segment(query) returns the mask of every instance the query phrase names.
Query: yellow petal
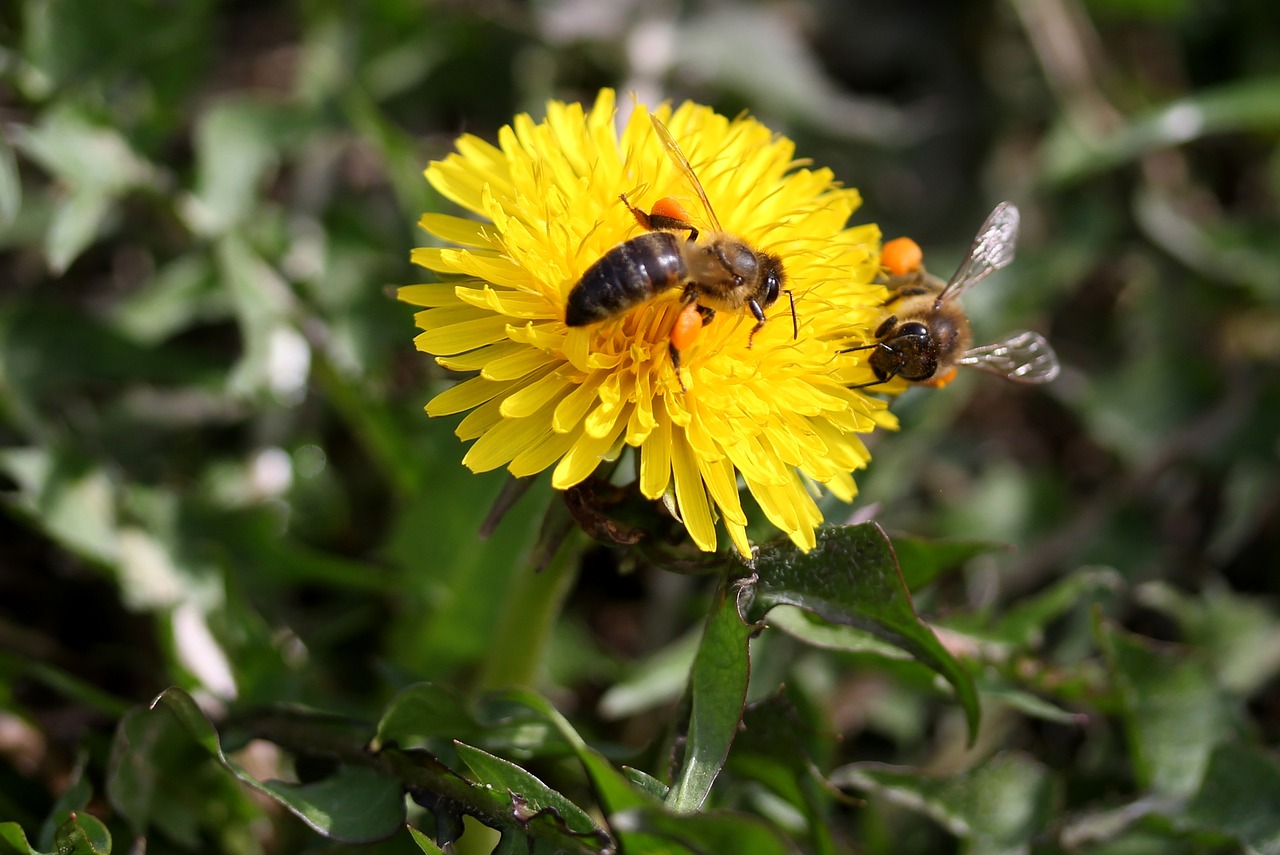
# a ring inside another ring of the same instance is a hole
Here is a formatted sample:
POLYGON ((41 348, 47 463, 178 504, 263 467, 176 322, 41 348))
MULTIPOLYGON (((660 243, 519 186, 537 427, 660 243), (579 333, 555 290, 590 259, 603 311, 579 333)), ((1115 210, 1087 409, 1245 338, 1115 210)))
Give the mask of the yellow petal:
POLYGON ((552 485, 557 489, 567 489, 580 483, 593 472, 612 447, 617 434, 594 437, 582 432, 557 465, 552 476, 552 485))
POLYGON ((440 239, 465 246, 489 249, 497 249, 498 245, 490 234, 491 225, 448 215, 431 213, 424 213, 419 220, 419 226, 440 239))
POLYGON ((654 429, 641 449, 640 476, 640 489, 642 494, 651 500, 658 500, 665 493, 671 477, 672 468, 671 464, 672 454, 671 424, 668 418, 658 416, 654 429))
POLYGON ((699 548, 705 551, 714 551, 717 537, 705 488, 692 450, 684 439, 682 429, 675 429, 672 439, 672 458, 676 497, 682 519, 692 539, 699 548))
POLYGON ((509 418, 520 418, 528 416, 539 410, 552 401, 558 402, 560 398, 569 393, 573 387, 560 373, 554 371, 536 380, 520 384, 520 387, 504 400, 501 407, 502 415, 509 418))
POLYGON ((475 472, 489 471, 508 464, 521 453, 544 439, 550 432, 547 422, 547 413, 544 411, 524 419, 504 419, 478 438, 463 458, 463 464, 475 472))
POLYGON ((429 329, 415 338, 415 344, 419 350, 436 355, 451 355, 467 351, 503 340, 506 336, 507 320, 500 316, 487 316, 434 329, 429 329))
POLYGON ((432 416, 442 416, 464 411, 504 394, 515 385, 511 382, 497 383, 481 377, 476 377, 457 384, 436 396, 426 406, 427 413, 432 416))

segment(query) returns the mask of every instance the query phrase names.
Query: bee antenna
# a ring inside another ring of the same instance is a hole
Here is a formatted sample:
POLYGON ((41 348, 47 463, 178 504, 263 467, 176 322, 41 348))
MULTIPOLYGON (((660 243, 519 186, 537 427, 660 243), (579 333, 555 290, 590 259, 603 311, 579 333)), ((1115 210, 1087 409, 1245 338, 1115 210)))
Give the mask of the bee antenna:
POLYGON ((785 289, 785 293, 788 295, 793 322, 793 339, 798 339, 798 320, 796 312, 794 294, 792 289, 785 289))

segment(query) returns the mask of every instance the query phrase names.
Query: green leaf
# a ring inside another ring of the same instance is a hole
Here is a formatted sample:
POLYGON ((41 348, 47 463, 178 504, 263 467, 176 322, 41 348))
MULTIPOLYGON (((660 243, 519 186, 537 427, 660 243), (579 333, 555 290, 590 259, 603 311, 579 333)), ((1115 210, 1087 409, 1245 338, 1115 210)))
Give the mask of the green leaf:
POLYGON ((992 541, 970 540, 933 540, 908 535, 896 534, 892 537, 893 548, 898 560, 904 580, 909 590, 918 591, 943 573, 958 567, 974 557, 992 552, 1010 551, 1007 545, 992 541))
POLYGON ((811 646, 823 649, 858 654, 867 654, 897 661, 912 660, 912 655, 900 647, 880 639, 869 632, 853 626, 831 623, 796 606, 779 605, 770 610, 767 621, 770 627, 778 629, 811 646))
POLYGON ((56 203, 45 244, 45 253, 50 268, 55 275, 63 274, 79 255, 96 239, 111 209, 112 199, 96 188, 74 192, 56 203))
POLYGON ((754 575, 741 582, 737 607, 745 622, 758 623, 777 605, 794 605, 832 622, 857 627, 907 652, 923 664, 933 669, 951 684, 966 714, 971 739, 976 737, 980 717, 979 700, 971 677, 916 614, 889 541, 877 524, 819 528, 816 548, 803 554, 788 542, 762 545, 754 563, 754 575))
POLYGON ((657 808, 630 810, 615 818, 614 825, 623 851, 630 855, 701 855, 705 853, 749 853, 753 855, 794 855, 795 851, 779 833, 756 817, 727 811, 676 814, 657 808))
POLYGON ((111 564, 119 557, 115 513, 115 490, 111 480, 103 470, 83 466, 68 455, 60 455, 45 448, 11 448, 0 452, 0 469, 20 486, 20 491, 10 499, 47 533, 66 548, 93 561, 111 564))
POLYGON ((662 783, 635 769, 618 770, 599 752, 589 746, 564 717, 545 698, 530 692, 513 692, 506 696, 511 702, 522 704, 539 713, 558 730, 561 736, 573 749, 591 781, 607 817, 624 810, 658 804, 668 790, 662 783))
POLYGON ((643 711, 678 699, 685 686, 700 643, 701 634, 695 630, 686 634, 650 656, 606 690, 599 703, 600 714, 607 719, 622 719, 643 711))
POLYGON ((1089 568, 1078 570, 1034 597, 1009 608, 997 622, 992 630, 982 634, 986 637, 1002 641, 1021 649, 1040 647, 1048 624, 1070 610, 1107 593, 1117 591, 1123 584, 1120 575, 1110 568, 1089 568))
POLYGON ((546 754, 562 755, 567 747, 557 733, 558 725, 533 703, 534 695, 498 693, 486 696, 474 704, 448 688, 430 683, 418 683, 407 687, 399 693, 385 709, 371 746, 375 751, 392 744, 402 748, 426 748, 439 756, 452 757, 455 740, 518 758, 527 758, 546 754))
POLYGON ((637 788, 648 795, 660 801, 665 798, 670 788, 660 780, 645 772, 636 768, 624 765, 621 769, 624 776, 637 788))
POLYGON ((1246 131, 1273 132, 1280 130, 1280 100, 1275 97, 1280 79, 1255 79, 1235 82, 1215 89, 1204 89, 1192 95, 1144 112, 1105 137, 1093 139, 1083 138, 1075 124, 1065 121, 1047 138, 1042 159, 1044 176, 1049 182, 1063 183, 1078 181, 1096 173, 1116 168, 1153 151, 1186 143, 1211 134, 1246 131))
POLYGON ((1056 787, 1047 769, 1027 755, 1006 752, 969 771, 947 777, 935 777, 912 771, 869 764, 856 764, 842 768, 831 775, 832 782, 877 794, 907 808, 919 811, 932 818, 953 834, 970 842, 970 851, 993 855, 1011 855, 1030 852, 1031 842, 1055 816, 1056 787))
POLYGON ((1235 711, 1202 659, 1177 646, 1163 646, 1099 621, 1098 632, 1114 680, 1119 690, 1132 760, 1139 782, 1158 793, 1173 796, 1190 796, 1199 785, 1214 748, 1234 736, 1238 724, 1235 711))
POLYGON ((370 843, 390 837, 404 822, 403 790, 399 782, 380 774, 376 770, 355 766, 344 766, 321 781, 307 784, 295 784, 277 781, 257 781, 230 763, 225 764, 241 780, 262 792, 269 794, 317 832, 329 838, 350 843, 370 843))
POLYGON ((1019 602, 994 619, 982 614, 964 615, 945 621, 945 628, 988 642, 995 642, 1016 650, 1038 649, 1042 644, 1047 625, 1069 611, 1119 589, 1123 584, 1121 577, 1111 568, 1087 568, 1078 570, 1033 597, 1019 602))
POLYGON ((1239 595, 1219 584, 1210 584, 1196 596, 1186 594, 1164 582, 1153 582, 1140 586, 1135 593, 1141 603, 1175 618, 1187 642, 1208 656, 1216 679, 1227 691, 1240 696, 1248 696, 1263 686, 1280 671, 1280 622, 1273 604, 1268 599, 1239 595))
POLYGON ((111 851, 111 836, 105 825, 93 815, 82 812, 72 812, 67 820, 60 825, 55 836, 56 852, 60 855, 108 855, 111 851))
POLYGON ((45 855, 30 845, 23 830, 20 825, 14 822, 2 822, 0 826, 0 855, 45 855))
POLYGON ((129 189, 154 180, 153 167, 134 153, 128 142, 118 129, 93 121, 69 99, 57 103, 42 116, 36 127, 14 126, 12 137, 17 148, 57 178, 62 184, 75 190, 92 191, 94 195, 111 198, 129 189))
POLYGON ((408 830, 411 837, 425 855, 445 855, 444 851, 440 848, 425 834, 412 826, 408 826, 408 830))
POLYGON ((216 730, 188 694, 177 689, 170 689, 158 696, 149 709, 135 711, 120 724, 107 791, 116 807, 132 821, 140 834, 152 820, 164 820, 163 803, 167 767, 153 763, 153 749, 175 722, 185 735, 234 778, 271 797, 321 834, 337 840, 354 843, 371 842, 391 837, 405 822, 402 783, 366 767, 341 766, 336 773, 316 783, 300 784, 256 780, 225 757, 216 730))
POLYGON ((0 140, 0 232, 7 230, 13 223, 22 204, 22 188, 16 160, 13 150, 6 142, 0 140))
POLYGON ((727 586, 722 582, 707 620, 702 640, 695 658, 690 679, 691 710, 682 765, 666 798, 666 805, 678 813, 697 811, 702 805, 727 756, 740 722, 748 686, 750 665, 747 643, 754 630, 743 619, 729 596, 727 586))
POLYGON ((1011 708, 1031 717, 1070 726, 1080 726, 1088 720, 1087 714, 1070 712, 1046 700, 1015 686, 996 676, 990 675, 980 675, 977 680, 980 693, 984 699, 1000 702, 1011 708))
POLYGON ((1211 756, 1199 788, 1182 814, 1173 818, 1181 825, 1200 830, 1212 830, 1229 835, 1262 855, 1280 855, 1280 765, 1272 754, 1254 746, 1231 743, 1217 747, 1211 756))
POLYGON ((790 810, 804 818, 812 842, 807 849, 820 853, 834 853, 839 849, 833 839, 828 807, 831 801, 830 787, 817 771, 819 765, 814 755, 826 758, 832 753, 834 737, 826 732, 830 726, 824 714, 806 716, 793 701, 790 690, 784 688, 765 700, 749 705, 744 714, 742 730, 725 767, 735 780, 754 781, 783 801, 790 810))
POLYGON ((282 104, 272 104, 252 96, 222 101, 201 113, 195 132, 197 171, 195 193, 185 204, 185 216, 193 230, 204 236, 222 235, 239 223, 247 222, 259 201, 259 186, 276 166, 288 113, 282 104))
POLYGON ((508 793, 513 820, 521 824, 531 821, 536 815, 550 813, 560 818, 568 829, 575 834, 604 836, 604 832, 596 825, 587 812, 558 792, 552 789, 535 776, 515 764, 463 743, 456 743, 457 754, 470 767, 480 783, 508 793))
POLYGON ((377 751, 390 744, 395 744, 403 748, 428 747, 440 740, 471 740, 478 729, 473 713, 460 695, 450 689, 430 683, 419 683, 408 686, 396 695, 384 710, 375 736, 370 745, 371 749, 377 751))

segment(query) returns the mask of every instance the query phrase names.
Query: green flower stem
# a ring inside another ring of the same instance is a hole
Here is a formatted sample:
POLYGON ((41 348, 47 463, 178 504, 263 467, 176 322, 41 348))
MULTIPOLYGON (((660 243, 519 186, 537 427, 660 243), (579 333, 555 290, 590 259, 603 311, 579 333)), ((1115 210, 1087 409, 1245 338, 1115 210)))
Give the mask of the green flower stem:
POLYGON ((540 572, 525 568, 514 573, 507 594, 500 623, 480 669, 476 690, 481 691, 534 686, 554 625, 560 614, 566 596, 576 577, 579 536, 572 531, 540 572))

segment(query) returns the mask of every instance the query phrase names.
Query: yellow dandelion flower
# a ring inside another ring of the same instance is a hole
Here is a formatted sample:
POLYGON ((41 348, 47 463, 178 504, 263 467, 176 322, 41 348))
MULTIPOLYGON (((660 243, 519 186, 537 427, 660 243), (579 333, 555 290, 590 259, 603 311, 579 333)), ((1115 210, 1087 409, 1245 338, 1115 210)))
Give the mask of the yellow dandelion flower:
POLYGON ((725 232, 782 258, 799 328, 795 336, 788 301, 779 299, 755 337, 751 313, 721 311, 680 354, 682 382, 673 368, 668 341, 684 302, 678 286, 599 324, 569 328, 564 321, 567 295, 589 267, 616 246, 645 232, 619 196, 646 212, 662 197, 679 200, 699 219, 696 192, 670 157, 643 106, 635 105, 622 132, 617 131, 614 92, 605 90, 588 112, 579 104, 550 103, 543 123, 522 115, 499 132, 497 146, 470 135, 457 139, 457 152, 427 167, 426 178, 443 196, 484 220, 426 213, 420 225, 454 247, 415 249, 412 259, 445 281, 402 287, 399 298, 419 307, 417 347, 451 370, 479 373, 436 396, 425 408, 432 417, 465 412, 456 435, 472 444, 462 462, 477 473, 505 466, 515 476, 529 476, 554 466, 551 483, 560 490, 575 486, 628 445, 638 449, 638 485, 645 497, 669 500, 699 549, 715 550, 717 517, 742 555, 751 554, 739 486, 746 486, 768 519, 803 549, 812 549, 822 514, 815 500, 819 484, 847 502, 856 494, 852 473, 870 459, 859 435, 894 423, 883 402, 848 386, 866 379, 865 351, 848 351, 849 342, 864 343, 880 319, 886 292, 872 281, 878 269, 879 231, 873 226, 845 227, 860 200, 857 191, 837 186, 828 170, 811 170, 794 161, 794 145, 751 118, 729 119, 692 103, 655 110, 689 162, 725 232))

